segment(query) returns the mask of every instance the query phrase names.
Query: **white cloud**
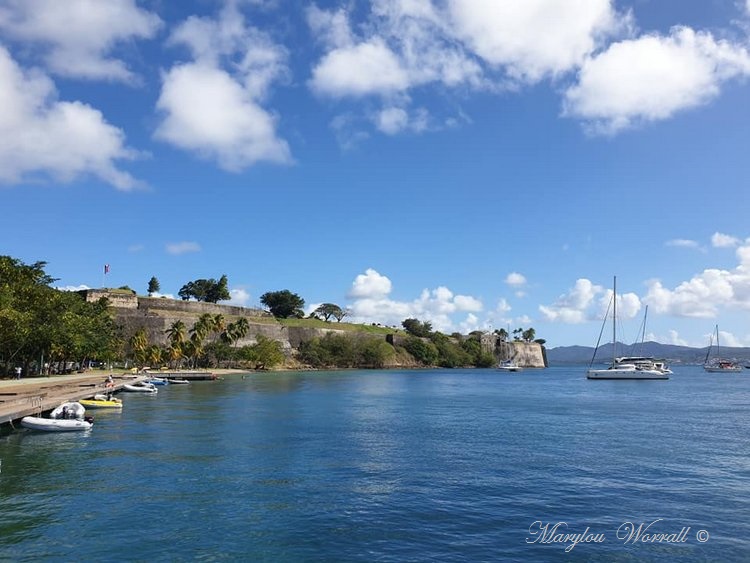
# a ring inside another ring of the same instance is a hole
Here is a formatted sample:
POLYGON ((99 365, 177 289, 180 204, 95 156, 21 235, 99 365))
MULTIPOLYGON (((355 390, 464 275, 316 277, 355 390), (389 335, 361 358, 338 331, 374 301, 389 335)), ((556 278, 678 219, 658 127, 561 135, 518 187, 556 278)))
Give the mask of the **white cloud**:
MULTIPOLYGON (((739 264, 734 270, 707 269, 672 289, 664 287, 659 280, 651 280, 647 283, 648 291, 644 301, 657 312, 682 317, 707 318, 715 318, 724 310, 750 310, 750 239, 741 243, 737 240, 738 247, 736 253, 739 264)), ((726 235, 722 235, 717 240, 727 242, 726 235)))
POLYGON ((85 285, 71 286, 67 286, 57 287, 56 289, 63 291, 75 292, 80 291, 91 289, 90 287, 84 284, 85 285))
POLYGON ((152 293, 151 297, 156 298, 163 298, 161 297, 168 299, 175 299, 175 295, 167 293, 153 292, 155 293, 152 293))
POLYGON ((238 172, 260 161, 288 164, 292 160, 287 142, 277 136, 276 117, 258 103, 267 97, 272 84, 287 77, 286 51, 257 29, 245 27, 242 15, 230 3, 216 20, 192 17, 176 29, 170 38, 171 44, 184 44, 192 51, 194 62, 176 65, 162 75, 162 89, 156 107, 164 114, 155 134, 157 138, 216 162, 225 170, 238 172))
POLYGON ((740 239, 733 236, 720 233, 717 232, 712 235, 711 240, 712 246, 718 248, 722 248, 733 247, 737 246, 741 243, 740 239))
POLYGON ((505 298, 501 298, 498 303, 495 309, 496 312, 502 315, 509 313, 512 309, 512 308, 505 298))
POLYGON ((185 242, 172 243, 166 244, 166 249, 167 253, 174 255, 180 255, 188 253, 200 252, 201 248, 199 244, 194 242, 184 241, 185 242))
MULTIPOLYGON (((539 309, 544 319, 550 322, 560 322, 566 324, 579 324, 596 318, 603 319, 611 304, 612 290, 605 290, 602 286, 594 285, 589 279, 579 279, 571 290, 565 294, 561 295, 553 305, 540 305, 539 309)), ((641 300, 636 294, 632 293, 617 294, 618 318, 632 318, 641 310, 641 300)))
POLYGON ((61 75, 91 79, 104 79, 122 81, 133 80, 134 76, 124 62, 108 55, 117 44, 129 42, 135 39, 147 39, 154 36, 163 23, 158 16, 138 7, 134 0, 64 0, 6 0, 0 10, 0 30, 8 37, 42 46, 45 61, 50 70, 61 75))
POLYGON ((697 32, 685 27, 675 27, 669 36, 648 35, 610 45, 607 50, 586 60, 579 73, 578 83, 565 92, 564 114, 587 120, 592 131, 612 134, 642 122, 651 122, 669 118, 677 112, 704 104, 716 97, 723 82, 735 77, 750 74, 750 57, 746 49, 722 40, 716 41, 710 33, 697 32))
POLYGON ((427 111, 423 107, 410 114, 408 110, 398 107, 387 107, 378 112, 373 120, 375 122, 377 129, 386 134, 394 135, 403 131, 411 131, 417 133, 421 133, 429 128, 430 117, 427 111))
POLYGON ((349 17, 346 11, 342 9, 335 11, 329 11, 323 10, 314 5, 307 9, 306 13, 308 24, 314 36, 332 49, 350 46, 355 43, 355 39, 350 28, 349 21, 349 17))
POLYGON ((392 284, 389 278, 378 273, 375 269, 368 268, 364 274, 360 274, 356 277, 348 294, 349 297, 357 299, 378 299, 386 296, 391 292, 392 284))
POLYGON ((693 240, 687 239, 673 239, 666 242, 665 245, 671 247, 687 248, 696 249, 700 249, 700 246, 698 242, 693 240))
POLYGON ((136 158, 137 152, 125 146, 124 132, 106 122, 100 111, 78 101, 69 102, 57 100, 57 93, 51 80, 38 70, 23 71, 4 48, 0 47, 0 147, 0 183, 18 183, 40 174, 51 176, 55 181, 68 182, 83 176, 92 175, 124 191, 138 187, 139 182, 116 166, 115 161, 136 158))
POLYGON ((503 68, 511 78, 525 82, 536 82, 547 76, 556 76, 576 68, 597 46, 599 39, 604 35, 616 32, 628 20, 627 16, 617 15, 610 0, 526 0, 522 2, 499 2, 495 0, 449 0, 448 4, 451 22, 457 35, 479 56, 492 65, 503 68))
POLYGON ((682 317, 705 318, 715 318, 722 307, 736 306, 750 309, 750 274, 739 270, 732 272, 726 270, 708 269, 689 280, 680 284, 673 290, 664 287, 659 280, 651 280, 647 283, 648 289, 644 302, 654 309, 657 313, 667 314, 682 317))
POLYGON ((454 303, 457 311, 466 311, 479 312, 483 310, 483 305, 481 301, 471 296, 459 295, 454 296, 454 303))
POLYGON ((336 49, 328 53, 313 70, 313 75, 309 85, 315 92, 335 97, 354 96, 395 93, 407 89, 409 85, 409 78, 407 73, 402 67, 398 58, 382 40, 374 39, 368 42, 336 49))
POLYGON ((466 295, 456 295, 445 286, 440 286, 432 290, 424 289, 418 298, 408 302, 396 301, 389 298, 392 287, 391 280, 372 269, 368 269, 365 274, 361 274, 356 277, 348 294, 353 301, 350 307, 352 321, 357 322, 370 323, 374 322, 391 326, 401 326, 402 321, 407 318, 417 318, 431 323, 434 329, 444 332, 453 332, 458 325, 452 316, 458 313, 469 312, 469 318, 482 311, 483 305, 479 299, 466 295))
POLYGON ((520 287, 524 286, 527 282, 526 278, 521 274, 516 272, 512 272, 506 276, 505 283, 513 287, 520 287))
POLYGON ((224 303, 230 305, 246 307, 250 300, 251 296, 245 289, 241 288, 234 288, 230 290, 230 300, 224 303))

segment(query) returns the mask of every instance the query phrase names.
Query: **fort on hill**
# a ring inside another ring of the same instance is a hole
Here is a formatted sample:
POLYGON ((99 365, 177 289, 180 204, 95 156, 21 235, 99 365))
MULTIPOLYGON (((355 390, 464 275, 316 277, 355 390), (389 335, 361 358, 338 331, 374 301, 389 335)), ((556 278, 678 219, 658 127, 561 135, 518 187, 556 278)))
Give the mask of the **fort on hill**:
MULTIPOLYGON (((125 334, 129 336, 142 329, 150 342, 160 345, 167 345, 167 331, 173 323, 179 320, 191 327, 202 314, 223 315, 228 323, 234 322, 241 317, 245 318, 250 326, 246 336, 237 342, 238 346, 254 345, 259 335, 280 342, 286 357, 292 357, 301 343, 329 333, 373 338, 377 336, 369 332, 337 328, 335 322, 329 327, 287 326, 281 323, 267 311, 261 309, 192 301, 140 296, 131 290, 109 289, 90 289, 77 292, 86 300, 93 303, 105 297, 113 309, 116 322, 124 328, 125 334)), ((482 349, 495 355, 499 361, 514 360, 520 367, 541 368, 548 366, 544 346, 534 342, 501 342, 495 334, 483 334, 481 340, 482 349)), ((394 334, 381 336, 396 347, 405 336, 394 334)), ((353 328, 358 325, 346 325, 353 328)))

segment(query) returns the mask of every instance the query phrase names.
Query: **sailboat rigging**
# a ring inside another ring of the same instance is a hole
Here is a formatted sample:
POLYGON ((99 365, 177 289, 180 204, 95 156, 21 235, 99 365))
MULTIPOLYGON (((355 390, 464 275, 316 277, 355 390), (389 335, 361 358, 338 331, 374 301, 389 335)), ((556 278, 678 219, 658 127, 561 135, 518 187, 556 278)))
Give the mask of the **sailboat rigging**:
POLYGON ((721 358, 720 353, 719 334, 718 325, 716 325, 714 333, 711 335, 709 347, 704 362, 704 371, 715 373, 732 373, 742 371, 742 366, 739 365, 730 360, 721 358), (709 361, 710 356, 713 345, 713 338, 715 333, 716 340, 716 356, 713 360, 709 361))
MULTIPOLYGON (((616 358, 617 311, 617 299, 616 276, 613 282, 612 309, 612 363, 607 369, 592 369, 590 365, 585 375, 589 379, 634 380, 658 380, 669 379, 670 370, 656 367, 650 358, 635 357, 616 358), (625 361, 636 359, 640 361, 625 361)), ((605 324, 607 320, 606 314, 604 320, 605 324)))

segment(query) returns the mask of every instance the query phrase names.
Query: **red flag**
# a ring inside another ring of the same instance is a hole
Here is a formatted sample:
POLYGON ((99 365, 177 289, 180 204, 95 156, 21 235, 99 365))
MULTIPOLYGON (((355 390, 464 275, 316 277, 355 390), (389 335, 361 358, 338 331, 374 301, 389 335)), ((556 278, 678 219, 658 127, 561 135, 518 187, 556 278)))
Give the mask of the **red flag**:
POLYGON ((104 274, 105 274, 109 273, 110 269, 110 268, 109 264, 105 264, 104 267, 104 274))

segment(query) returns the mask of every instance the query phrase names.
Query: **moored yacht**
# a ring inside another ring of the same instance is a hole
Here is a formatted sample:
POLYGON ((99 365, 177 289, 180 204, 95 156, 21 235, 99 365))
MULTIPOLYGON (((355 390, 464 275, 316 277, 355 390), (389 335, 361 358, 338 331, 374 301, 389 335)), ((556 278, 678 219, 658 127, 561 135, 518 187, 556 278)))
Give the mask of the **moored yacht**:
MULTIPOLYGON (((616 346, 617 299, 616 288, 616 276, 613 284, 612 307, 612 323, 613 331, 612 346, 613 354, 612 361, 609 367, 604 369, 592 369, 590 366, 586 373, 587 379, 618 380, 664 380, 669 379, 669 370, 664 371, 656 367, 653 362, 645 362, 646 358, 624 357, 617 358, 615 354, 616 346), (644 360, 639 362, 633 360, 644 360)), ((606 315, 604 321, 607 321, 606 315)))

